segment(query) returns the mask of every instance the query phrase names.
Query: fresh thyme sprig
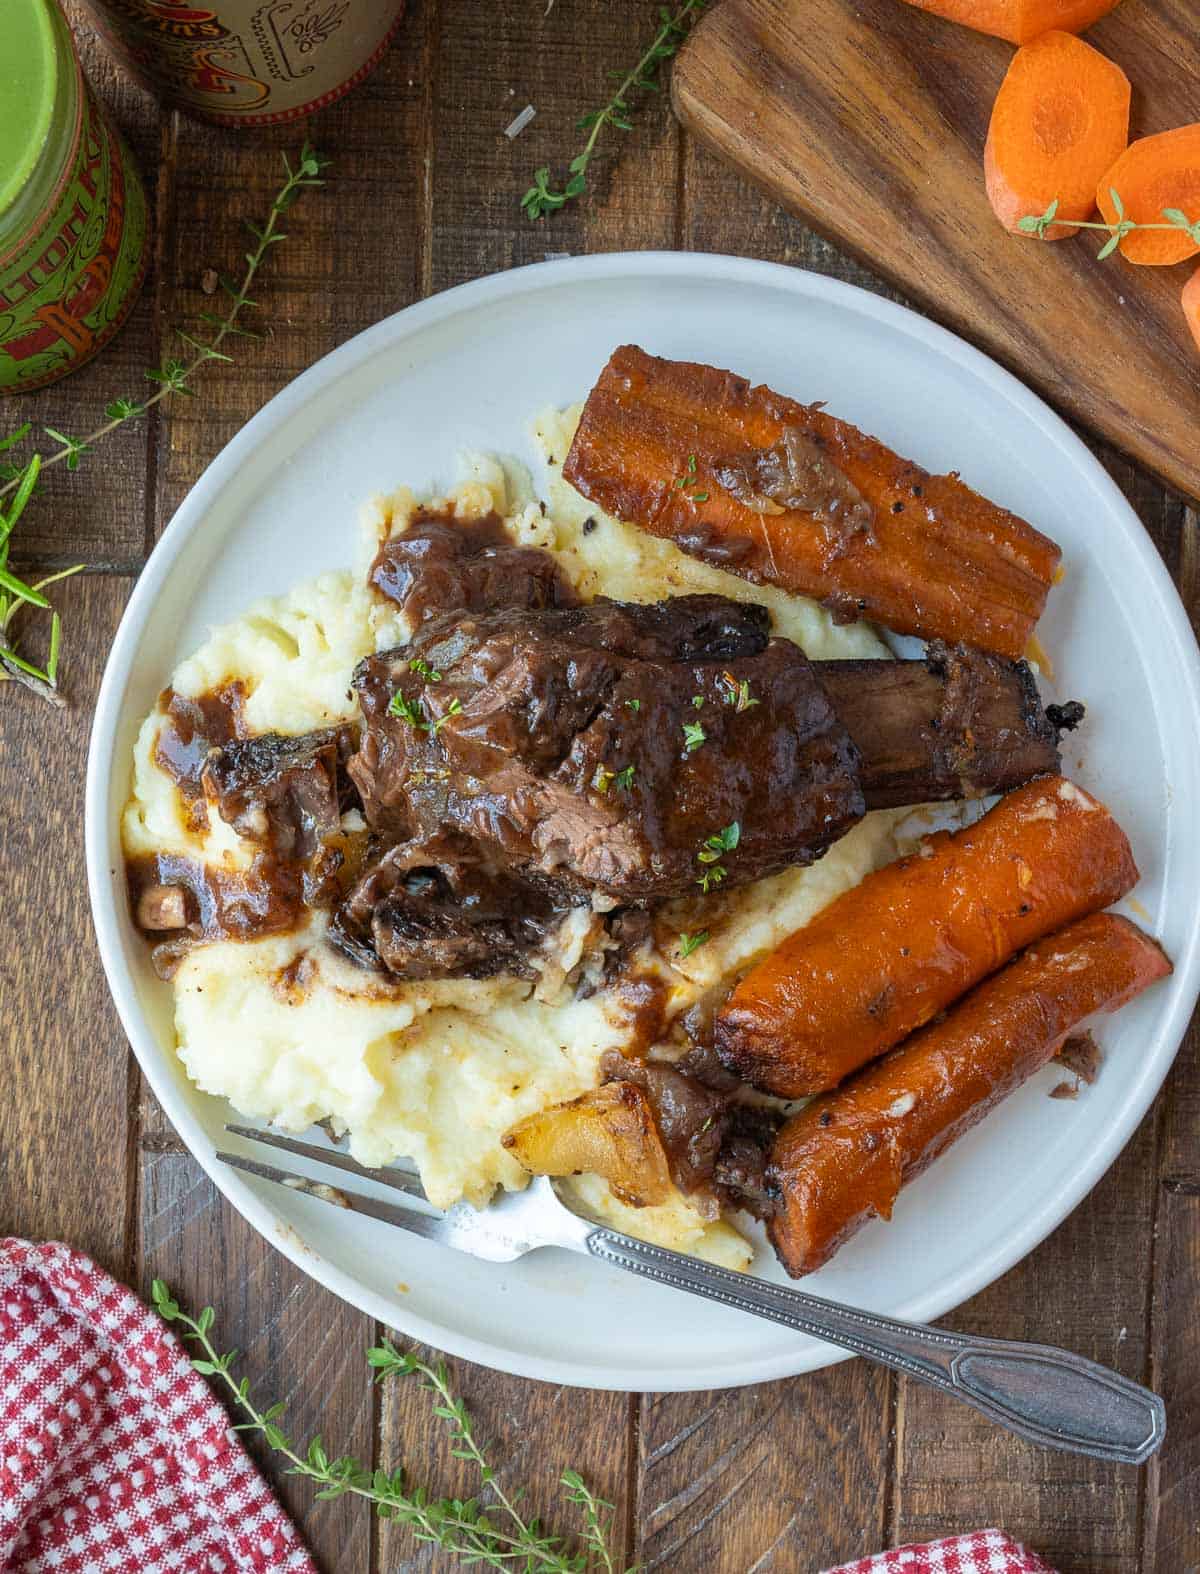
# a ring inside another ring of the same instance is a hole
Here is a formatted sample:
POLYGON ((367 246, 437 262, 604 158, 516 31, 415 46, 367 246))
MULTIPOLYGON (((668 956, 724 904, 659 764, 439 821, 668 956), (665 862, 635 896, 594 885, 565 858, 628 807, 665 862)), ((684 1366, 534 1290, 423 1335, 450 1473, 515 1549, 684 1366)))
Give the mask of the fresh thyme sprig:
MULTIPOLYGON (((58 707, 64 703, 57 690, 57 675, 61 638, 61 619, 43 593, 49 586, 78 572, 83 565, 76 565, 30 583, 23 581, 8 569, 8 560, 12 534, 36 487, 41 465, 40 455, 34 454, 20 472, 13 488, 15 495, 7 509, 0 509, 0 681, 18 681, 58 707), (44 667, 39 667, 17 651, 14 632, 17 616, 28 608, 51 612, 48 654, 44 667)), ((4 451, 23 438, 30 429, 28 422, 8 439, 0 441, 0 451, 4 451)))
MULTIPOLYGON (((98 441, 126 423, 145 416, 150 409, 172 394, 192 395, 191 380, 208 362, 228 362, 233 359, 222 347, 230 337, 260 337, 238 321, 245 310, 257 306, 249 292, 269 250, 287 238, 278 223, 306 188, 323 185, 320 175, 328 163, 305 142, 295 168, 284 154, 286 179, 274 197, 265 225, 247 224, 256 245, 245 254, 246 265, 239 283, 223 278, 219 282, 231 301, 223 316, 207 311, 200 315, 211 331, 207 338, 176 330, 186 352, 181 358, 170 357, 144 375, 157 389, 145 399, 117 398, 105 407, 105 421, 81 438, 46 426, 42 432, 54 446, 47 452, 34 452, 24 463, 0 462, 0 502, 12 495, 6 510, 0 506, 0 681, 15 679, 58 706, 63 703, 56 684, 62 623, 43 593, 48 586, 83 570, 81 563, 29 584, 8 571, 9 546, 15 525, 36 489, 41 471, 62 462, 73 471, 98 441), (45 667, 39 667, 18 652, 11 635, 17 613, 29 607, 51 612, 49 647, 45 667)), ((0 453, 13 449, 28 437, 32 427, 26 423, 0 442, 0 453)))
POLYGON ((1097 260, 1104 260, 1115 250, 1126 235, 1136 230, 1181 230, 1200 247, 1200 220, 1190 220, 1182 210, 1175 208, 1163 208, 1163 222, 1141 222, 1130 219, 1125 213, 1122 201, 1115 188, 1110 188, 1110 196, 1117 219, 1116 223, 1096 221, 1061 220, 1056 217, 1060 200, 1055 198, 1041 215, 1025 215, 1018 222, 1018 229, 1023 233, 1043 238, 1050 227, 1059 226, 1102 231, 1108 233, 1108 238, 1097 254, 1097 260))
POLYGON ((521 198, 520 206, 531 220, 538 220, 582 195, 586 188, 588 171, 600 137, 606 126, 625 133, 633 129, 630 117, 637 105, 631 101, 631 95, 658 92, 660 88, 659 73, 663 63, 675 55, 691 26, 706 6, 708 0, 684 0, 673 13, 667 4, 659 7, 660 25, 652 41, 634 66, 624 76, 620 71, 609 72, 610 78, 619 84, 604 107, 587 113, 576 122, 579 130, 588 132, 584 147, 568 164, 568 179, 561 190, 553 189, 549 165, 535 170, 532 184, 521 198))
MULTIPOLYGON (((370 1469, 350 1456, 331 1457, 319 1436, 302 1448, 288 1439, 278 1423, 285 1407, 277 1403, 262 1411, 251 1397, 248 1378, 235 1379, 231 1370, 238 1352, 219 1353, 209 1337, 214 1320, 213 1308, 205 1307, 195 1319, 181 1308, 163 1281, 155 1279, 151 1296, 157 1312, 203 1353, 190 1362, 197 1372, 220 1381, 245 1419, 234 1429, 259 1434, 270 1448, 288 1460, 288 1473, 308 1478, 318 1486, 317 1499, 325 1500, 350 1495, 368 1500, 379 1518, 404 1524, 418 1541, 435 1545, 459 1558, 463 1564, 533 1574, 618 1574, 610 1548, 613 1505, 593 1495, 577 1471, 567 1469, 560 1478, 569 1502, 583 1509, 582 1551, 572 1551, 565 1537, 546 1532, 536 1518, 524 1519, 519 1506, 523 1493, 505 1491, 477 1440, 471 1415, 450 1388, 445 1365, 425 1362, 412 1352, 399 1351, 387 1340, 366 1354, 377 1381, 416 1376, 433 1398, 433 1413, 446 1423, 451 1435, 453 1456, 474 1465, 495 1502, 432 1497, 424 1487, 409 1485, 405 1470, 370 1469)), ((639 1574, 634 1567, 623 1574, 639 1574)))

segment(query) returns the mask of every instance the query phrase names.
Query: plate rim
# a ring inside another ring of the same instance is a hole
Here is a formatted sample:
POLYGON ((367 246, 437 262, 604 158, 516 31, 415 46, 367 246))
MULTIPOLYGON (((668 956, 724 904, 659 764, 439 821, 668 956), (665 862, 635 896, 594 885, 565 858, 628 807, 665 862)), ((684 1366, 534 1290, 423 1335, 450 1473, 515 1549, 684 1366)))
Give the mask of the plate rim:
MULTIPOLYGON (((85 791, 85 861, 93 926, 111 998, 139 1067, 188 1150, 227 1200, 268 1244, 333 1293, 387 1326, 453 1355, 512 1375, 573 1386, 622 1391, 673 1392, 742 1386, 812 1372, 850 1356, 820 1344, 795 1360, 779 1355, 672 1377, 669 1387, 646 1386, 641 1371, 623 1374, 619 1360, 590 1363, 522 1354, 437 1324, 420 1315, 397 1319, 397 1307, 285 1230, 271 1208, 238 1174, 216 1161, 216 1148, 171 1077, 168 1058, 142 1015, 132 975, 123 963, 111 878, 112 854, 119 851, 119 830, 109 819, 110 768, 123 700, 144 625, 178 558, 233 472, 317 393, 385 350, 448 318, 550 285, 679 275, 699 282, 764 286, 876 319, 946 357, 1038 423, 1058 448, 1089 473, 1145 568, 1165 626, 1180 659, 1176 670, 1192 716, 1200 716, 1200 651, 1177 589, 1140 518, 1100 461, 1047 403, 991 357, 919 312, 845 281, 785 264, 717 253, 658 251, 608 253, 540 262, 474 279, 402 308, 333 349, 287 383, 219 450, 183 498, 138 577, 113 640, 98 693, 89 743, 85 791)), ((1200 991, 1200 911, 1175 959, 1176 996, 1157 1036, 1162 1048, 1131 1082, 1119 1114, 1081 1166, 1040 1210, 935 1293, 916 1294, 892 1316, 928 1322, 959 1306, 1021 1261, 1067 1218, 1109 1169, 1128 1141, 1171 1071, 1200 991)))

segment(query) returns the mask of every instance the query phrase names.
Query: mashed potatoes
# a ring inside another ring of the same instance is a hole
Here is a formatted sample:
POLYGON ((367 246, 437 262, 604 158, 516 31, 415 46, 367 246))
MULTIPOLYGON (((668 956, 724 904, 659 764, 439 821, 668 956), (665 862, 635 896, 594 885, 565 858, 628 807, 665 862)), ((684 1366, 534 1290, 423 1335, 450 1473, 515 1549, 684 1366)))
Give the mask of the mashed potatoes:
MULTIPOLYGON (((584 946, 588 915, 582 911, 562 935, 558 968, 535 989, 513 976, 385 984, 325 942, 325 915, 313 914, 304 929, 247 942, 219 941, 188 952, 173 979, 179 1056, 193 1081, 244 1113, 296 1131, 328 1117, 360 1161, 375 1167, 405 1155, 416 1161, 431 1200, 444 1207, 463 1197, 482 1205, 497 1187, 518 1188, 529 1178, 499 1141, 516 1120, 596 1085, 601 1056, 629 1039, 627 1006, 604 987, 582 1000, 560 985, 584 946)), ((594 509, 559 474, 579 412, 548 411, 532 427, 544 467, 541 505, 525 472, 486 456, 469 457, 466 478, 448 500, 463 520, 497 510, 519 541, 551 550, 580 594, 646 602, 691 591, 768 604, 776 629, 817 659, 883 655, 885 649, 866 625, 839 626, 814 602, 739 580, 594 509)), ((237 678, 246 686, 245 723, 252 732, 303 733, 356 715, 349 676, 362 657, 408 638, 396 607, 367 590, 363 572, 382 538, 405 527, 416 503, 404 489, 365 506, 356 571, 328 575, 257 604, 211 637, 171 678, 176 692, 194 697, 237 678)), ((656 922, 659 948, 651 963, 666 983, 669 1016, 676 1016, 894 853, 894 814, 872 814, 810 868, 790 870, 722 895, 704 914, 710 941, 681 961, 669 908, 656 922)), ((254 851, 214 812, 197 828, 175 784, 154 761, 161 714, 155 711, 140 729, 123 832, 127 854, 170 852, 231 870, 248 868, 254 851)), ((620 1229, 733 1266, 747 1266, 751 1248, 729 1224, 709 1221, 679 1193, 657 1208, 631 1209, 618 1202, 595 1176, 575 1181, 580 1201, 620 1229)))

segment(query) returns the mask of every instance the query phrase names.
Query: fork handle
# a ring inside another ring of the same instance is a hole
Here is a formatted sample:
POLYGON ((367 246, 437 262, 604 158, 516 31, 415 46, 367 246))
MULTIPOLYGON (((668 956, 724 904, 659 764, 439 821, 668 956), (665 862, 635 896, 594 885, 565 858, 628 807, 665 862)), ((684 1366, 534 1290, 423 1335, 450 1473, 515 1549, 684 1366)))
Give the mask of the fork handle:
POLYGON ((1158 1449, 1165 1434, 1165 1408, 1161 1398, 1139 1384, 1078 1355, 1046 1346, 971 1336, 903 1322, 822 1299, 801 1290, 756 1279, 601 1228, 586 1236, 589 1255, 635 1274, 753 1314, 836 1345, 890 1367, 961 1400, 1004 1427, 1039 1444, 1064 1451, 1139 1465, 1158 1449))

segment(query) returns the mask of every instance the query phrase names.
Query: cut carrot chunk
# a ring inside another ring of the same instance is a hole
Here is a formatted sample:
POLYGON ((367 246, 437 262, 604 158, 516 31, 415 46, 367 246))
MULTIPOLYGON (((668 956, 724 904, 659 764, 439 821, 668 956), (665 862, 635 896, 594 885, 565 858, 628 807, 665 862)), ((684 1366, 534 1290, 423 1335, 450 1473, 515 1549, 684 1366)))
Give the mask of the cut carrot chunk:
MULTIPOLYGON (((988 197, 997 216, 1006 229, 1016 232, 1023 217, 1040 215, 1056 200, 1058 220, 1086 220, 1096 208, 1096 185, 1127 146, 1131 89, 1127 77, 1117 65, 1081 39, 1062 31, 1051 31, 1017 50, 994 103, 985 150, 985 174, 988 197)), ((1046 239, 1063 239, 1077 232, 1072 226, 1056 224, 1046 232, 1046 239)))
MULTIPOLYGON (((1183 214, 1192 224, 1200 219, 1200 123, 1195 123, 1133 141, 1100 179, 1096 201, 1107 223, 1116 224, 1122 216, 1142 224, 1166 223, 1169 212, 1183 214), (1120 201, 1120 211, 1111 194, 1115 191, 1120 201)), ((1140 265, 1172 265, 1200 252, 1200 246, 1182 227, 1131 231, 1122 238, 1119 248, 1127 261, 1140 265)))
POLYGON ((715 1044, 725 1066, 763 1090, 788 1099, 823 1092, 921 1027, 1027 944, 1115 901, 1131 889, 1139 877, 1128 840, 1104 806, 1078 786, 1058 776, 1030 782, 1004 798, 976 824, 954 833, 938 832, 924 842, 920 852, 879 869, 831 903, 748 971, 717 1014, 715 1044))
POLYGON ((1183 290, 1181 299, 1186 321, 1199 350, 1200 348, 1200 270, 1197 270, 1190 278, 1183 290))
POLYGON ((956 474, 933 476, 850 424, 716 367, 655 358, 633 344, 616 348, 587 399, 561 476, 586 498, 630 524, 728 572, 822 600, 838 619, 872 618, 897 632, 967 643, 1019 660, 1046 602, 1061 554, 1057 546, 1016 515, 974 493, 956 474))
POLYGON ((916 7, 981 32, 1002 38, 1018 45, 1024 45, 1050 31, 1080 33, 1114 8, 1119 0, 908 0, 916 7))
POLYGON ((767 1176, 781 1200, 769 1224, 770 1237, 788 1273, 797 1277, 820 1268, 869 1218, 890 1218, 898 1191, 1050 1059, 1068 1033, 1096 1011, 1115 1011, 1172 970, 1159 945, 1122 917, 1102 912, 1068 926, 1028 950, 885 1058, 794 1115, 781 1129, 771 1153, 767 1176))

